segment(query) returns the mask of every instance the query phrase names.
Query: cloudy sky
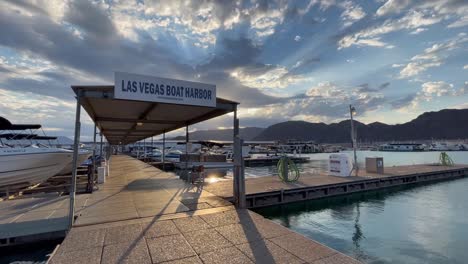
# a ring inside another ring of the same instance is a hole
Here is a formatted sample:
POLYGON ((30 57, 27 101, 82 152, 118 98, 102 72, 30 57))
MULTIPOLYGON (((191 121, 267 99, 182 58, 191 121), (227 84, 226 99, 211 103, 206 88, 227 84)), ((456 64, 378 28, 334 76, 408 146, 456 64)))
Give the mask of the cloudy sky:
MULTIPOLYGON (((112 84, 114 71, 121 71, 217 84, 218 96, 240 102, 241 126, 266 126, 286 120, 301 120, 330 123, 346 118, 348 104, 354 104, 358 111, 358 120, 367 123, 377 121, 393 124, 409 121, 423 112, 443 109, 468 107, 468 2, 464 0, 353 0, 255 1, 207 0, 163 1, 123 0, 119 1, 53 0, 2 0, 0 6, 0 114, 15 122, 42 123, 50 134, 72 136, 75 106, 70 84, 112 84)), ((232 126, 232 117, 225 116, 191 128, 202 129, 232 126)), ((84 137, 89 139, 92 133, 89 118, 83 117, 84 137)))

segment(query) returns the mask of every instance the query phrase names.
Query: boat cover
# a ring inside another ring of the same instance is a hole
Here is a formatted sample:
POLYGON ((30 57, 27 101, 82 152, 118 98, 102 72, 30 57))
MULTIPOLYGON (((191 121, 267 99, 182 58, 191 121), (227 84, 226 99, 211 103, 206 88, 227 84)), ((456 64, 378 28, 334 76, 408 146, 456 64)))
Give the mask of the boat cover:
POLYGON ((0 130, 22 130, 33 129, 37 129, 41 128, 41 125, 39 124, 13 124, 8 120, 5 118, 0 116, 0 130))

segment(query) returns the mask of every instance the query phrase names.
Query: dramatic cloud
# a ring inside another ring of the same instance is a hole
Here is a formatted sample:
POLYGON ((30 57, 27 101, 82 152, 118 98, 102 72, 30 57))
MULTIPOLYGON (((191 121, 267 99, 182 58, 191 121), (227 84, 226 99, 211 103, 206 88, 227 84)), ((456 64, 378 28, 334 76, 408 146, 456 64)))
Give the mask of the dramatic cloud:
POLYGON ((299 83, 305 80, 305 78, 299 75, 291 74, 285 67, 270 65, 265 65, 261 67, 256 67, 254 66, 250 67, 238 68, 231 72, 231 76, 236 79, 240 81, 243 85, 248 86, 254 88, 284 88, 290 86, 290 85, 299 83))
MULTIPOLYGON (((31 92, 16 92, 0 89, 0 103, 1 115, 14 123, 23 123, 48 124, 42 128, 50 135, 72 135, 74 130, 74 122, 69 122, 74 119, 76 104, 74 101, 67 101, 48 96, 39 96, 31 92)), ((84 133, 83 140, 90 140, 89 135, 92 135, 93 126, 91 120, 85 116, 82 119, 82 130, 84 133)))
POLYGON ((398 13, 405 9, 411 2, 411 0, 390 0, 386 1, 384 5, 383 5, 378 9, 376 13, 378 16, 382 16, 387 15, 393 13, 398 13))
POLYGON ((464 16, 452 23, 448 25, 448 28, 456 28, 468 26, 468 15, 466 15, 464 16))
MULTIPOLYGON (((279 121, 298 120, 330 122, 347 117, 347 106, 353 103, 370 122, 390 113, 388 109, 399 109, 410 106, 415 115, 437 103, 437 108, 453 106, 466 99, 466 52, 468 47, 466 15, 468 11, 466 1, 453 0, 409 1, 399 0, 368 3, 352 0, 250 1, 180 0, 168 1, 144 0, 96 1, 92 0, 8 0, 0 2, 0 100, 1 114, 21 123, 36 120, 58 133, 72 137, 74 100, 70 84, 113 84, 113 71, 120 71, 216 84, 218 96, 240 102, 239 115, 243 126, 267 126, 279 121)), ((193 128, 232 127, 232 116, 217 118, 193 128)), ((84 128, 90 131, 92 124, 85 120, 84 128)))
POLYGON ((393 109, 399 109, 407 107, 413 103, 417 97, 417 94, 410 94, 408 95, 403 97, 392 101, 390 103, 393 109))
POLYGON ((360 85, 359 86, 357 91, 363 93, 370 93, 379 92, 385 89, 390 86, 390 82, 387 82, 383 83, 375 88, 371 88, 367 83, 360 85))
POLYGON ((417 35, 415 34, 420 34, 422 32, 427 31, 427 28, 418 28, 416 29, 409 34, 417 35))
POLYGON ((445 42, 432 45, 430 48, 425 49, 423 53, 416 55, 410 59, 412 60, 401 69, 399 78, 407 78, 415 76, 425 71, 430 68, 435 67, 441 66, 442 64, 449 55, 450 51, 460 48, 460 44, 461 45, 468 42, 468 38, 465 33, 461 33, 455 38, 445 42))
POLYGON ((443 18, 442 16, 438 16, 430 13, 419 11, 411 11, 406 15, 399 19, 393 20, 387 20, 380 25, 368 28, 353 34, 345 36, 338 41, 338 49, 348 48, 353 45, 362 46, 364 45, 382 47, 387 44, 380 40, 382 36, 396 31, 417 29, 423 26, 428 26, 440 22, 443 18))
POLYGON ((442 81, 437 81, 433 82, 426 82, 421 85, 421 90, 418 92, 396 100, 391 103, 392 107, 396 109, 407 108, 415 108, 423 102, 430 102, 434 100, 434 98, 464 96, 468 90, 468 82, 465 82, 464 86, 457 89, 455 87, 453 84, 442 81))
POLYGON ((439 96, 437 97, 448 95, 453 93, 453 84, 449 84, 442 81, 437 81, 439 82, 431 82, 423 83, 422 86, 422 94, 427 97, 430 98, 434 96, 439 96))
POLYGON ((344 10, 341 16, 343 20, 343 25, 346 27, 350 26, 355 22, 365 17, 367 15, 366 14, 360 6, 350 1, 343 1, 340 6, 344 9, 344 10))
POLYGON ((377 18, 385 17, 391 14, 397 14, 404 13, 404 15, 396 19, 392 18, 388 18, 383 22, 379 24, 379 19, 374 20, 376 25, 374 25, 350 34, 345 34, 338 42, 338 49, 348 48, 354 45, 361 46, 371 46, 382 47, 387 46, 385 42, 381 40, 384 35, 403 30, 407 31, 411 34, 418 34, 426 30, 426 27, 439 23, 445 20, 450 20, 454 21, 447 27, 452 28, 466 26, 467 19, 466 14, 468 11, 468 2, 464 1, 452 0, 408 1, 410 0, 387 0, 376 12, 377 18), (411 9, 406 9, 411 6, 411 9))

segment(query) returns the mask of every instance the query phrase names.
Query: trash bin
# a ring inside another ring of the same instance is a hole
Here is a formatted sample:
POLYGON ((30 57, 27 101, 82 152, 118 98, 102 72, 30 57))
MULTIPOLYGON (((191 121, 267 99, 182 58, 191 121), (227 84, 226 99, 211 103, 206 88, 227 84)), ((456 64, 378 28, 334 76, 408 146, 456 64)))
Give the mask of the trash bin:
POLYGON ((372 173, 383 174, 384 172, 384 168, 383 157, 366 157, 366 172, 372 173))
POLYGON ((106 168, 104 167, 98 167, 98 183, 100 184, 105 183, 105 174, 106 168))

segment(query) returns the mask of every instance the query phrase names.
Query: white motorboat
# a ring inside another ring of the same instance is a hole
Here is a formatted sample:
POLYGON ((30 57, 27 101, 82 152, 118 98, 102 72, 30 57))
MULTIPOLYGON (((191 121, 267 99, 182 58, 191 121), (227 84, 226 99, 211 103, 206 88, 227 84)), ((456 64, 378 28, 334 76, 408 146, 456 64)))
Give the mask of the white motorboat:
MULTIPOLYGON (((182 151, 175 149, 168 149, 166 150, 165 151, 165 156, 164 154, 165 161, 175 162, 179 162, 180 160, 180 155, 184 154, 183 153, 182 151)), ((145 156, 152 159, 153 160, 157 161, 161 161, 162 159, 162 151, 158 149, 155 149, 151 152, 149 152, 145 154, 145 156)))
POLYGON ((463 145, 464 144, 459 144, 444 142, 434 142, 436 143, 431 143, 429 146, 429 150, 434 151, 461 151, 465 149, 463 145))
POLYGON ((0 117, 0 146, 0 189, 10 189, 24 187, 40 183, 55 175, 65 167, 72 159, 73 153, 72 151, 59 148, 53 148, 39 144, 33 144, 32 140, 46 140, 54 139, 53 137, 39 136, 33 133, 33 131, 41 128, 41 125, 36 124, 32 125, 28 124, 20 124, 22 125, 13 124, 5 118, 0 117), (13 145, 17 140, 31 140, 31 144, 29 146, 13 145), (31 133, 14 133, 14 131, 27 131, 28 129, 31 133), (9 142, 5 143, 3 139, 9 142), (4 133, 6 131, 9 133, 4 133))
POLYGON ((387 151, 404 152, 419 151, 423 151, 424 149, 424 145, 419 143, 387 143, 389 144, 384 144, 380 146, 379 147, 379 151, 387 151))
POLYGON ((165 161, 175 162, 179 162, 180 160, 180 156, 183 155, 183 152, 179 150, 175 149, 170 149, 172 150, 166 150, 165 157, 164 155, 165 161))
POLYGON ((32 185, 40 183, 55 175, 65 167, 72 159, 73 153, 72 151, 56 148, 52 148, 32 146, 28 147, 0 147, 0 188, 2 188, 13 185, 32 185))
MULTIPOLYGON (((82 164, 91 156, 92 152, 88 150, 80 149, 79 148, 78 155, 77 164, 78 166, 82 164)), ((72 174, 73 166, 73 160, 71 160, 61 171, 56 174, 57 175, 67 175, 72 174)))

